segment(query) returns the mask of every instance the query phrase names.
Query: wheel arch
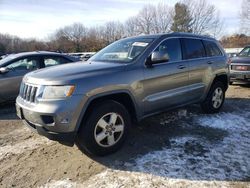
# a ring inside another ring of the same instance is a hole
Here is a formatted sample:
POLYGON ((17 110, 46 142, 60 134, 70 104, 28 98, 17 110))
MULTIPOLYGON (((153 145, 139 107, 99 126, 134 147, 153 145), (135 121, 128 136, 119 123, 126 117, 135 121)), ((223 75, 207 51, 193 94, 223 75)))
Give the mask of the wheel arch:
POLYGON ((214 83, 218 81, 222 82, 225 87, 225 92, 228 88, 229 84, 229 76, 226 74, 220 74, 216 75, 210 87, 211 89, 211 87, 214 83))
POLYGON ((133 122, 137 122, 139 119, 139 111, 136 103, 135 100, 130 93, 130 92, 122 90, 123 91, 117 91, 110 93, 102 93, 95 96, 90 97, 85 104, 85 108, 83 108, 76 126, 76 131, 77 133, 79 129, 82 124, 86 119, 87 115, 92 109, 94 105, 103 101, 108 100, 112 100, 121 104, 125 106, 129 113, 133 122))

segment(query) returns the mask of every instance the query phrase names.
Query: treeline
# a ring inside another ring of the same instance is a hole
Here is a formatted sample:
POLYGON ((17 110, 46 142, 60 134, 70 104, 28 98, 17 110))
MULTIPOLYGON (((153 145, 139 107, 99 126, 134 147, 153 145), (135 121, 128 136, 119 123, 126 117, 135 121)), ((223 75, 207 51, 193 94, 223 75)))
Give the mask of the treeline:
POLYGON ((250 36, 246 36, 245 34, 237 34, 227 37, 222 37, 220 41, 224 48, 242 48, 246 46, 246 45, 250 45, 250 36))
MULTIPOLYGON (((197 34, 209 35, 218 38, 223 32, 223 23, 220 17, 219 12, 214 5, 209 4, 207 0, 184 0, 175 4, 174 8, 163 3, 161 3, 155 6, 153 5, 146 5, 140 10, 136 16, 128 18, 124 23, 116 21, 108 22, 100 26, 92 27, 86 27, 80 23, 75 23, 71 25, 60 28, 52 34, 47 42, 35 40, 35 39, 24 40, 14 36, 0 34, 0 52, 5 53, 15 53, 23 51, 45 50, 54 51, 70 52, 93 51, 97 51, 109 44, 121 38, 145 34, 167 33, 172 32, 191 32, 197 34)), ((222 43, 228 46, 227 39, 225 36, 222 41, 222 43)), ((244 44, 232 44, 237 46, 244 44)))

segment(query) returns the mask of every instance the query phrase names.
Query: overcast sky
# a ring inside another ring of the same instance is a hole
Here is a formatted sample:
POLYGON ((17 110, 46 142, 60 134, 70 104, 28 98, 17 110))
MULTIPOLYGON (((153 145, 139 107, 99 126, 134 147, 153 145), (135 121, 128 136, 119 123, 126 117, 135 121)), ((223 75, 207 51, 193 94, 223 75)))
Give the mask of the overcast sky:
MULTIPOLYGON (((118 20, 124 22, 128 17, 136 15, 141 8, 146 4, 156 4, 160 2, 163 2, 172 6, 178 1, 176 0, 0 0, 0 33, 6 33, 25 38, 34 38, 45 39, 58 28, 77 22, 83 23, 86 26, 100 25, 108 21, 114 21, 118 20)), ((207 0, 211 3, 215 5, 220 12, 221 16, 224 20, 226 34, 233 34, 239 30, 239 13, 242 0, 234 1, 236 0, 207 0)))

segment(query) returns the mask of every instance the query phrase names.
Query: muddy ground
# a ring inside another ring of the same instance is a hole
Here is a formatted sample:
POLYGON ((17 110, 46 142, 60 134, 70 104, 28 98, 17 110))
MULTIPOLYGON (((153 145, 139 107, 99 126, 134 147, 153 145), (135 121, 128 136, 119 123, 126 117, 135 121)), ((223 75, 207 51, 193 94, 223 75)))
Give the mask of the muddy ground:
POLYGON ((198 105, 194 105, 170 112, 155 116, 141 122, 139 126, 135 126, 123 148, 115 154, 101 158, 90 158, 80 152, 75 145, 73 148, 48 140, 33 133, 18 120, 15 114, 14 104, 7 104, 0 106, 0 187, 174 187, 243 187, 250 187, 250 85, 234 85, 229 88, 224 106, 220 114, 208 115, 202 114, 198 105))

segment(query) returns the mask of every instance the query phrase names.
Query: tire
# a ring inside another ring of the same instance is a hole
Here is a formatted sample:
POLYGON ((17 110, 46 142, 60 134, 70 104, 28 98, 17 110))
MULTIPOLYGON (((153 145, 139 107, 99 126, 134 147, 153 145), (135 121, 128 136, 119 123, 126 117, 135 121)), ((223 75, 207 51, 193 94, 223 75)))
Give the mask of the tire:
POLYGON ((210 114, 214 113, 218 113, 223 105, 225 98, 225 87, 223 83, 219 81, 217 82, 216 82, 212 85, 208 94, 205 100, 201 103, 201 107, 203 111, 204 112, 210 114))
POLYGON ((127 136, 129 128, 131 124, 130 116, 126 108, 121 104, 112 100, 108 100, 100 103, 95 104, 91 109, 93 109, 89 113, 86 119, 82 124, 76 139, 76 144, 80 150, 86 154, 101 156, 107 155, 112 153, 118 150, 123 144, 127 136))

